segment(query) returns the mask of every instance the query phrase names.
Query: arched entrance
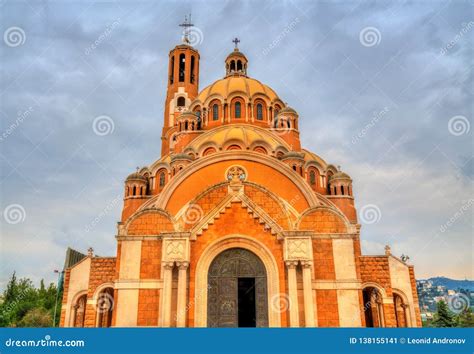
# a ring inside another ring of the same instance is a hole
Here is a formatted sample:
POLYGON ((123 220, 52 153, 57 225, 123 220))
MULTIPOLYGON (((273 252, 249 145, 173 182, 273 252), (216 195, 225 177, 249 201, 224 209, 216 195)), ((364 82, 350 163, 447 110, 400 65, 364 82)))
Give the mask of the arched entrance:
POLYGON ((207 319, 209 327, 268 327, 267 276, 264 264, 253 252, 242 248, 230 248, 220 253, 212 262, 209 268, 208 277, 207 319))
POLYGON ((378 289, 374 287, 367 287, 363 289, 364 313, 365 317, 366 327, 385 327, 384 321, 383 302, 382 297, 378 289))

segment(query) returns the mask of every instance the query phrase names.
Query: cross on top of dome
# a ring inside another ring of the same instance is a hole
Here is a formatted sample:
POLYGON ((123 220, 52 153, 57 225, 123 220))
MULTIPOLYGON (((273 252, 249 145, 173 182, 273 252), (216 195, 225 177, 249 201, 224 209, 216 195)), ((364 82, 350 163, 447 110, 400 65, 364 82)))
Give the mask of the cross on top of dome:
POLYGON ((232 41, 235 45, 235 46, 234 50, 237 51, 238 51, 238 43, 240 43, 240 41, 236 36, 232 41))
POLYGON ((183 23, 179 24, 179 26, 184 28, 183 31, 183 39, 182 37, 183 43, 184 43, 188 45, 190 44, 189 36, 190 28, 194 26, 191 21, 191 15, 190 13, 188 18, 188 16, 185 16, 185 19, 183 23))
POLYGON ((233 51, 227 56, 226 61, 226 76, 232 75, 243 76, 247 76, 247 65, 248 61, 244 54, 239 51, 238 45, 240 42, 239 38, 235 37, 232 41, 235 46, 233 51))

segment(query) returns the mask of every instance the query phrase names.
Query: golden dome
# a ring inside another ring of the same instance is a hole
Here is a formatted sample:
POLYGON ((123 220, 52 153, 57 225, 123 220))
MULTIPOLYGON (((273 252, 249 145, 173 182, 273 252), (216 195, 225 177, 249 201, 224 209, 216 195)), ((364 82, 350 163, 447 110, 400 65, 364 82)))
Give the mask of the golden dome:
POLYGON ((290 150, 290 146, 281 138, 271 133, 269 130, 247 124, 233 124, 231 125, 225 125, 211 130, 201 135, 190 143, 187 149, 192 150, 198 153, 202 153, 202 151, 205 147, 212 146, 226 150, 226 145, 236 144, 241 146, 242 150, 250 149, 251 150, 257 146, 262 146, 270 153, 279 149, 290 150))
POLYGON ((269 102, 267 103, 273 103, 279 101, 283 107, 283 103, 273 89, 257 80, 252 78, 240 76, 228 76, 228 77, 215 81, 214 83, 208 86, 201 91, 195 101, 205 105, 207 105, 212 98, 222 98, 224 99, 235 96, 243 96, 244 99, 252 99, 257 95, 268 98, 269 102))

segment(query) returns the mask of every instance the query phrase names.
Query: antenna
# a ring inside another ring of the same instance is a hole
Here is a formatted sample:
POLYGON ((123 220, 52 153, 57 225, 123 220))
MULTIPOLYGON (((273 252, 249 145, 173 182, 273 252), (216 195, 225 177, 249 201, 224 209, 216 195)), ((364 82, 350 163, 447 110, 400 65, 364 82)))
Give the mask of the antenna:
POLYGON ((183 31, 183 43, 188 44, 190 44, 189 36, 190 28, 194 26, 191 21, 191 14, 189 14, 189 19, 188 16, 185 16, 185 19, 183 23, 179 24, 179 26, 184 28, 183 31))

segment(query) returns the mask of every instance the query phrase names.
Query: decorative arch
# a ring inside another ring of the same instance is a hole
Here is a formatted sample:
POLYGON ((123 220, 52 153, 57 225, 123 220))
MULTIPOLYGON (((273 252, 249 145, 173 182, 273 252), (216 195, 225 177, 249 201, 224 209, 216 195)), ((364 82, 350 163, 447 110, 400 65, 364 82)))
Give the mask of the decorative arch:
POLYGON ((87 301, 87 296, 88 290, 83 290, 77 292, 72 299, 71 304, 69 320, 69 327, 84 327, 87 301))
POLYGON ((277 298, 280 294, 279 273, 277 264, 270 250, 261 242, 247 236, 233 234, 221 238, 215 241, 204 250, 197 263, 196 268, 196 280, 195 289, 199 289, 202 291, 196 291, 195 296, 195 327, 206 327, 207 325, 208 277, 208 271, 213 260, 222 252, 231 248, 242 248, 248 250, 256 255, 264 264, 267 275, 267 293, 268 317, 269 327, 281 327, 281 315, 279 310, 271 303, 278 303, 277 298))
POLYGON ((93 296, 93 301, 94 307, 96 311, 96 327, 111 327, 113 310, 115 306, 114 293, 114 283, 110 282, 99 285, 96 289, 93 296))
MULTIPOLYGON (((150 223, 152 223, 156 229, 155 231, 150 234, 158 234, 162 231, 177 231, 176 225, 174 224, 172 216, 167 212, 165 210, 151 207, 151 208, 145 207, 147 208, 140 209, 129 217, 123 227, 126 235, 140 235, 144 233, 147 226, 146 223, 141 225, 138 221, 143 218, 146 218, 147 216, 151 217, 150 223)), ((146 231, 147 234, 150 231, 146 231)))
POLYGON ((215 163, 236 160, 246 160, 262 164, 274 169, 288 178, 302 194, 310 207, 314 207, 320 205, 318 197, 304 179, 295 179, 293 171, 288 166, 273 158, 262 154, 256 154, 252 152, 244 151, 227 151, 217 155, 211 155, 197 160, 185 170, 174 178, 166 185, 161 194, 152 199, 151 203, 146 205, 155 205, 156 208, 165 209, 173 193, 183 181, 199 170, 215 163))
POLYGON ((302 230, 312 230, 323 233, 347 233, 351 228, 350 222, 344 214, 335 208, 327 206, 318 206, 304 211, 303 213, 297 222, 297 229, 302 230), (329 222, 334 222, 333 226, 325 226, 329 222), (330 220, 323 218, 328 216, 330 220))
MULTIPOLYGON (((399 318, 397 318, 397 310, 396 297, 399 296, 406 308, 404 309, 405 321, 405 327, 414 327, 416 323, 415 316, 414 305, 409 299, 407 295, 401 290, 396 288, 392 288, 392 291, 394 299, 394 309, 396 317, 397 328, 401 322, 399 318)), ((401 314, 399 311, 399 315, 401 314)))

